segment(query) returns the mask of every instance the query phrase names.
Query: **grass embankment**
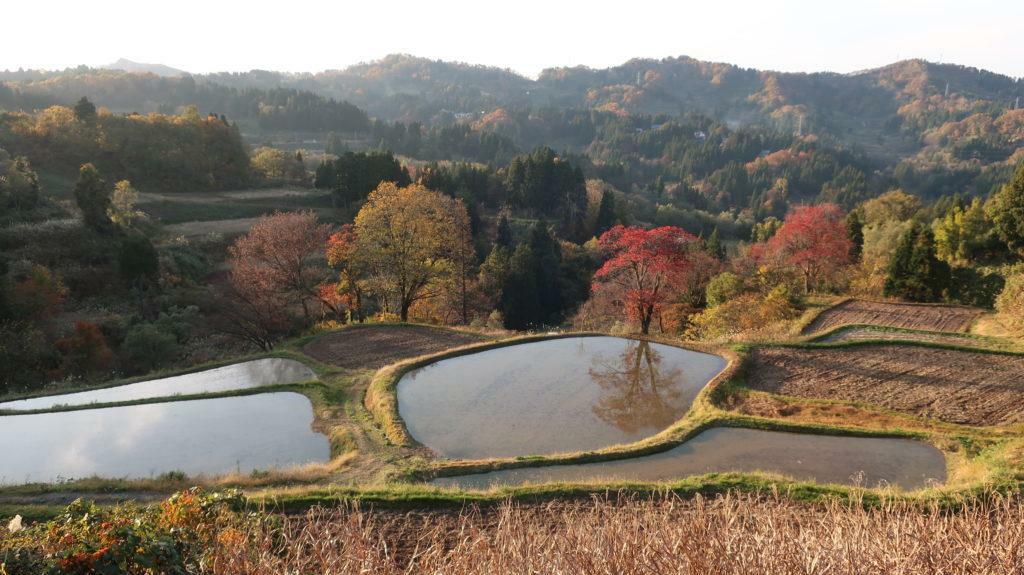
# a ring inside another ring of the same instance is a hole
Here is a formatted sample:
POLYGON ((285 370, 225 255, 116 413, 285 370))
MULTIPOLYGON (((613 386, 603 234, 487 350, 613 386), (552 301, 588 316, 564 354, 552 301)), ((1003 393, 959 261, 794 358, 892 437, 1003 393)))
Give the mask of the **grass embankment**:
POLYGON ((605 335, 600 333, 582 332, 576 333, 534 335, 513 337, 501 340, 470 344, 445 351, 411 358, 386 366, 377 371, 370 383, 365 396, 365 405, 390 442, 397 446, 416 448, 420 446, 409 434, 398 412, 397 384, 406 373, 436 362, 465 355, 519 344, 571 337, 593 337, 605 335))
MULTIPOLYGON (((414 463, 408 464, 396 479, 417 479, 478 473, 506 469, 566 464, 591 463, 649 455, 669 450, 712 427, 733 427, 820 434, 871 437, 900 437, 927 439, 927 433, 917 430, 888 430, 807 422, 794 422, 739 414, 720 408, 721 398, 738 385, 743 376, 745 354, 735 349, 697 344, 686 348, 723 355, 728 362, 725 368, 704 387, 685 416, 662 432, 634 443, 611 446, 597 450, 547 455, 473 460, 427 460, 418 465, 414 463)), ((428 364, 474 352, 527 342, 566 337, 589 337, 605 335, 587 332, 514 338, 495 343, 469 346, 416 358, 387 367, 377 372, 367 391, 366 401, 367 407, 390 441, 400 446, 415 448, 419 446, 406 429, 397 408, 397 382, 408 372, 428 364)), ((678 343, 659 338, 647 338, 654 342, 681 347, 678 343)))
MULTIPOLYGON (((181 369, 166 369, 139 376, 117 379, 92 385, 77 385, 54 387, 23 394, 16 394, 0 398, 0 403, 11 401, 48 397, 115 388, 136 383, 191 374, 245 362, 270 358, 292 359, 311 367, 315 361, 289 350, 274 351, 203 363, 181 369)), ((228 397, 232 397, 283 391, 293 391, 305 394, 308 386, 321 384, 320 380, 313 380, 306 382, 270 385, 252 388, 190 394, 178 394, 124 401, 100 402, 78 405, 58 405, 50 408, 15 410, 0 408, 0 416, 63 412, 113 407, 228 397)), ((321 373, 327 373, 321 365, 321 373)))
MULTIPOLYGON (((941 499, 971 493, 986 486, 1009 490, 1017 489, 1022 478, 1010 459, 1018 434, 1012 430, 982 428, 944 423, 867 405, 771 396, 799 409, 772 417, 737 412, 731 404, 737 397, 761 394, 744 387, 749 346, 740 345, 730 349, 716 349, 730 360, 727 368, 700 393, 687 415, 663 432, 639 442, 586 452, 540 456, 468 461, 429 460, 417 465, 406 466, 403 480, 478 473, 502 469, 603 461, 651 454, 670 449, 711 427, 736 427, 828 435, 911 438, 932 443, 946 454, 950 481, 942 487, 919 490, 911 496, 941 499)), ((429 363, 479 350, 471 347, 419 358, 386 368, 377 374, 368 394, 368 406, 391 440, 399 445, 414 446, 397 412, 395 385, 405 372, 429 363)), ((584 485, 497 489, 468 498, 537 497, 561 497, 573 492, 592 492, 611 487, 641 489, 639 484, 601 483, 584 485)), ((780 481, 775 475, 755 474, 734 475, 726 488, 762 489, 766 481, 780 481)), ((429 487, 392 487, 400 491, 399 500, 414 499, 418 504, 436 497, 445 500, 451 498, 429 487)), ((783 344, 795 347, 843 347, 879 343, 857 341, 823 345, 807 342, 783 344)), ((719 474, 686 480, 683 485, 704 484, 712 491, 719 474)), ((910 344, 973 351, 977 348, 927 342, 912 342, 910 344)), ((378 493, 356 491, 343 496, 387 500, 378 493)), ((684 487, 672 481, 654 485, 646 484, 648 489, 684 487)), ((825 491, 831 495, 850 492, 847 488, 834 486, 825 491)), ((782 480, 772 486, 799 484, 782 480)), ((312 498, 338 496, 321 493, 312 498)), ((462 495, 454 492, 455 499, 463 500, 462 495)), ((520 342, 511 339, 506 345, 520 342)))
MULTIPOLYGON (((532 501, 579 497, 622 490, 634 493, 669 491, 688 496, 736 490, 750 492, 777 490, 800 502, 858 498, 869 501, 956 502, 987 490, 1016 491, 1024 480, 1024 442, 1019 431, 958 426, 889 411, 872 406, 771 396, 793 410, 768 417, 736 411, 737 398, 770 396, 744 387, 749 346, 689 346, 704 352, 719 353, 728 359, 727 367, 701 391, 689 412, 667 430, 639 442, 580 453, 474 461, 444 461, 427 458, 424 451, 408 434, 397 411, 396 384, 406 372, 435 361, 490 349, 552 338, 607 335, 594 333, 520 336, 481 343, 397 362, 380 370, 348 370, 321 363, 300 352, 315 334, 286 342, 273 356, 297 359, 312 367, 321 381, 300 387, 314 405, 315 427, 331 437, 333 463, 304 470, 284 470, 256 476, 182 480, 213 488, 243 486, 255 502, 292 513, 315 505, 360 502, 399 508, 460 506, 466 503, 496 503, 509 499, 532 501), (473 492, 441 489, 408 480, 510 468, 613 460, 665 451, 715 425, 816 434, 914 438, 930 442, 946 452, 950 479, 946 485, 908 493, 795 481, 765 473, 721 473, 657 483, 606 482, 509 487, 473 492)), ((87 480, 60 485, 0 489, 0 506, 4 496, 19 493, 154 490, 173 491, 185 485, 165 478, 139 481, 87 480)), ((823 344, 796 341, 784 345, 818 347, 823 344)), ((661 338, 648 338, 661 344, 680 345, 661 338)), ((837 344, 843 346, 871 344, 859 341, 837 344)), ((942 346, 973 351, 969 346, 942 346)))

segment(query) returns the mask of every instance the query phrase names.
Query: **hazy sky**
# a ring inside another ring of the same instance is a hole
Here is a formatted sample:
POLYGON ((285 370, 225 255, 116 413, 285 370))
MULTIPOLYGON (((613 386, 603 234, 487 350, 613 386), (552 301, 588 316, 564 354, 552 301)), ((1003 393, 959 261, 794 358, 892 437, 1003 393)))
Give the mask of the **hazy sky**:
POLYGON ((848 72, 915 57, 975 66, 1018 77, 1024 76, 1024 42, 1019 41, 1024 15, 1023 0, 786 0, 741 2, 733 0, 684 1, 618 0, 614 1, 506 0, 499 3, 455 0, 374 0, 319 2, 96 0, 67 2, 11 0, 3 6, 4 31, 0 38, 0 69, 61 68, 80 64, 101 65, 122 57, 142 62, 161 63, 196 73, 257 68, 290 71, 318 71, 376 59, 390 53, 408 53, 425 57, 507 67, 533 77, 544 67, 574 65, 605 67, 636 57, 660 57, 681 55, 763 69, 848 72))

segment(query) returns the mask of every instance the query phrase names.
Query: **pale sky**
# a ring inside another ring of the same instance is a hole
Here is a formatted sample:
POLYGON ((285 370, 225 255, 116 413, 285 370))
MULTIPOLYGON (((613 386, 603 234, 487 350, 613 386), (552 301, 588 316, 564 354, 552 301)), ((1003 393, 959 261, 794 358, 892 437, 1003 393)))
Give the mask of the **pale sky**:
POLYGON ((734 0, 621 0, 617 1, 507 0, 500 2, 457 0, 348 0, 296 2, 159 0, 38 1, 12 0, 3 4, 0 40, 0 69, 35 68, 52 69, 80 65, 103 65, 122 57, 140 62, 159 63, 197 73, 262 69, 300 72, 339 68, 396 53, 509 68, 532 77, 545 67, 582 65, 607 68, 635 57, 657 58, 682 55, 762 69, 849 72, 916 57, 979 67, 1016 77, 1024 76, 1024 43, 1020 39, 1024 10, 1023 0, 786 0, 741 2, 734 0))

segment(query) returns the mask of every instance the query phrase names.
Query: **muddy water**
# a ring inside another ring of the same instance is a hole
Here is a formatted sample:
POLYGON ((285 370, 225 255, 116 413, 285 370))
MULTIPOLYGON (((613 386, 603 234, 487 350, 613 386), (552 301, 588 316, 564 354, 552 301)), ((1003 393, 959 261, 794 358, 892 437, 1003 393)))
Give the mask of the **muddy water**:
POLYGON ((718 356, 663 345, 613 337, 575 337, 516 345, 444 360, 406 374, 398 383, 399 412, 412 436, 442 457, 467 459, 553 453, 592 449, 639 440, 666 428, 685 413, 700 390, 725 367, 726 361, 718 356))
POLYGON ((155 476, 168 471, 182 471, 190 475, 259 470, 327 460, 331 454, 327 438, 311 429, 313 414, 309 400, 303 395, 285 392, 235 397, 104 408, 56 413, 4 416, 0 421, 0 484, 53 481, 93 476, 138 478, 155 476))
POLYGON ((59 406, 75 406, 96 403, 112 403, 181 395, 222 392, 307 381, 316 379, 316 375, 310 368, 299 362, 289 359, 267 358, 235 364, 198 372, 90 391, 34 398, 0 403, 0 410, 26 410, 47 409, 59 406))
POLYGON ((907 439, 824 436, 732 428, 712 428, 678 447, 662 453, 630 459, 598 463, 516 469, 432 480, 432 485, 470 489, 485 489, 492 486, 553 482, 580 482, 604 480, 649 482, 676 479, 691 475, 715 472, 742 472, 765 471, 823 483, 857 484, 867 486, 887 484, 910 490, 946 480, 946 469, 943 454, 933 446, 907 439))

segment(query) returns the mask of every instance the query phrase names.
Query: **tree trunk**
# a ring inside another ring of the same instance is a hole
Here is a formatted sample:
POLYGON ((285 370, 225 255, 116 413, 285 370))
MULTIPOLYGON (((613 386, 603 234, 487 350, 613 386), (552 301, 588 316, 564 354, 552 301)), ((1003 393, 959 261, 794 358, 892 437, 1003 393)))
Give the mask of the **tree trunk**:
POLYGON ((653 318, 653 306, 646 306, 642 309, 641 318, 641 335, 648 335, 651 322, 653 318))

